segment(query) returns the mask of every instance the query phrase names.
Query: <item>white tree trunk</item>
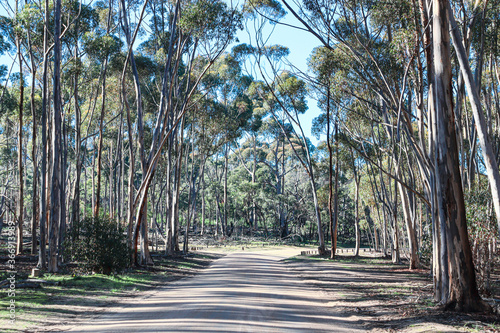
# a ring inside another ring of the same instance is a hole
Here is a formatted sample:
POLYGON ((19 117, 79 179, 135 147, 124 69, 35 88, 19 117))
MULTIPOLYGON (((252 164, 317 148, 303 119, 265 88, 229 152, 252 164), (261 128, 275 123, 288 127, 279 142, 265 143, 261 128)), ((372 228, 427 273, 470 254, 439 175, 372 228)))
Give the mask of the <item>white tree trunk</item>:
POLYGON ((488 134, 486 120, 482 109, 478 91, 470 67, 463 43, 461 34, 454 17, 452 13, 451 7, 448 2, 449 18, 450 22, 454 48, 455 48, 461 71, 465 82, 467 94, 468 94, 472 109, 479 141, 485 164, 492 197, 493 205, 495 210, 497 221, 497 225, 500 233, 500 173, 493 149, 488 134))

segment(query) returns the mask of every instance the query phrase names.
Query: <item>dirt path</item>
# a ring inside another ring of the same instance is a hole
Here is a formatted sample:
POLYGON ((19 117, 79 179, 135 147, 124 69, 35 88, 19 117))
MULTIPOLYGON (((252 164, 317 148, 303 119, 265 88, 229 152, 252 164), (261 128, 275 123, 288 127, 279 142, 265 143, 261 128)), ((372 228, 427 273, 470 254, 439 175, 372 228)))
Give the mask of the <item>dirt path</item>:
POLYGON ((74 332, 247 332, 359 332, 364 331, 355 326, 356 316, 336 313, 334 308, 327 306, 329 300, 321 289, 308 285, 284 264, 281 260, 298 253, 286 250, 282 251, 245 252, 231 253, 217 261, 211 266, 195 277, 179 281, 157 290, 148 297, 137 299, 114 306, 106 313, 90 322, 74 327, 60 328, 74 332))

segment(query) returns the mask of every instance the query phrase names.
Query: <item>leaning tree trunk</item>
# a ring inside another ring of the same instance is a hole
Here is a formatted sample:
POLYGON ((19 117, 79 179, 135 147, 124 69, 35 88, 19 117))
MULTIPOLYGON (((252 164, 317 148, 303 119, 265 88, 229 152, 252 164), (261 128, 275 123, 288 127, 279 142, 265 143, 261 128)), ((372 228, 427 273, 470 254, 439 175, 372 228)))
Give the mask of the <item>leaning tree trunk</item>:
POLYGON ((482 109, 478 91, 470 67, 459 29, 456 22, 448 1, 448 14, 452 29, 454 43, 453 43, 464 79, 475 122, 477 133, 487 172, 488 179, 492 196, 493 205, 495 210, 498 228, 500 233, 500 174, 494 151, 490 140, 488 136, 488 130, 484 114, 482 109))
POLYGON ((446 307, 462 311, 474 311, 487 309, 488 305, 481 300, 477 287, 471 249, 468 236, 465 206, 459 163, 459 159, 452 96, 453 91, 452 86, 451 56, 450 47, 449 24, 450 8, 448 0, 435 0, 433 7, 433 33, 435 84, 435 92, 434 96, 437 128, 435 139, 435 161, 438 195, 438 205, 441 219, 445 224, 446 241, 448 249, 449 293, 446 298, 446 307))

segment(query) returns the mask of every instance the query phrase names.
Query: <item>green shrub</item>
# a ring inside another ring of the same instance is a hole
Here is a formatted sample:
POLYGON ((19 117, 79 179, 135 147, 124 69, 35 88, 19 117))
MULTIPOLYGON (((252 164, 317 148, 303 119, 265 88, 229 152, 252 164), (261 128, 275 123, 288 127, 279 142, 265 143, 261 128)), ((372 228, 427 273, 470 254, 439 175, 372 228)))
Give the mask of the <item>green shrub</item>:
POLYGON ((491 287, 493 268, 494 263, 496 259, 494 252, 497 234, 496 222, 494 212, 492 205, 491 193, 485 176, 480 176, 478 182, 475 186, 472 191, 465 190, 465 198, 469 238, 471 245, 476 274, 477 285, 481 293, 487 296, 491 295, 491 287))
POLYGON ((74 224, 68 234, 66 246, 66 256, 77 263, 86 270, 98 273, 109 274, 129 266, 130 262, 130 252, 127 241, 127 238, 122 227, 115 222, 106 217, 100 217, 96 219, 90 217, 82 220, 74 224))

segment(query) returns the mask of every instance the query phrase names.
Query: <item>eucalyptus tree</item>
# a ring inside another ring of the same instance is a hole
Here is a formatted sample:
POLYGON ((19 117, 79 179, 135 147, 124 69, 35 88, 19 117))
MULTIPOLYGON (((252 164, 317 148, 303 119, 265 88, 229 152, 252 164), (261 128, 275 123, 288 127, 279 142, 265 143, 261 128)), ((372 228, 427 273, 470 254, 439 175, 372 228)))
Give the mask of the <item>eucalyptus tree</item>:
POLYGON ((34 39, 38 39, 32 37, 32 31, 37 31, 37 27, 43 22, 40 22, 41 15, 30 15, 31 11, 38 12, 35 10, 30 10, 30 7, 27 3, 23 10, 29 13, 26 18, 24 16, 23 24, 27 33, 25 37, 27 40, 27 52, 29 55, 31 81, 30 96, 30 102, 32 121, 32 134, 31 143, 32 147, 31 156, 33 166, 32 189, 32 199, 31 236, 31 254, 36 254, 37 248, 38 206, 38 184, 37 145, 37 118, 38 114, 35 101, 37 68, 39 65, 38 60, 35 54, 37 53, 33 46, 34 39))
POLYGON ((230 54, 226 54, 217 60, 212 68, 208 71, 203 83, 204 88, 208 90, 208 97, 211 98, 220 105, 222 113, 218 119, 220 135, 221 135, 224 143, 223 152, 224 159, 223 196, 219 201, 223 201, 222 208, 222 235, 227 236, 227 222, 228 182, 228 167, 230 147, 231 143, 240 137, 249 120, 252 116, 252 103, 246 93, 246 91, 252 82, 251 78, 242 74, 240 62, 230 54))
MULTIPOLYGON (((25 61, 25 55, 27 51, 25 40, 27 37, 24 31, 25 27, 25 8, 28 5, 18 0, 11 6, 5 7, 7 12, 10 17, 0 17, 0 23, 1 29, 4 34, 0 43, 0 54, 12 47, 16 49, 13 55, 13 63, 0 99, 4 100, 6 95, 7 89, 12 88, 7 85, 14 63, 19 68, 19 72, 14 73, 12 83, 19 86, 16 90, 17 100, 16 104, 17 114, 17 174, 18 186, 16 205, 16 253, 20 255, 23 251, 23 235, 25 215, 25 207, 24 203, 25 189, 25 172, 26 168, 24 156, 24 141, 28 141, 23 137, 25 119, 24 115, 25 93, 24 93, 26 84, 24 70, 27 64, 25 61)), ((3 73, 7 66, 3 66, 3 73)))
POLYGON ((280 238, 288 237, 288 226, 287 222, 289 213, 285 203, 286 199, 285 191, 286 177, 290 170, 289 165, 289 160, 292 154, 290 154, 291 146, 288 139, 298 146, 301 147, 293 137, 293 130, 290 124, 280 117, 278 118, 271 118, 264 122, 262 130, 264 135, 271 140, 267 147, 266 164, 272 173, 273 179, 272 185, 276 196, 273 198, 268 198, 274 205, 274 209, 276 213, 276 227, 279 231, 280 238))
MULTIPOLYGON (((19 33, 19 27, 15 27, 17 56, 19 67, 20 85, 19 104, 18 110, 19 114, 18 133, 18 174, 19 186, 18 199, 17 238, 17 246, 16 253, 20 255, 23 251, 23 235, 24 213, 24 181, 23 148, 23 117, 24 95, 24 86, 23 61, 21 47, 22 41, 22 37, 19 33)), ((19 7, 20 1, 16 0, 15 7, 16 15, 18 15, 20 10, 19 7)))
MULTIPOLYGON (((485 165, 491 192, 493 205, 496 215, 498 228, 500 234, 500 174, 498 164, 492 144, 488 134, 488 129, 480 98, 480 75, 476 75, 476 79, 474 79, 470 66, 467 54, 459 28, 455 20, 454 15, 449 2, 448 7, 449 17, 453 39, 453 45, 456 51, 458 60, 460 65, 461 77, 465 83, 468 96, 470 101, 474 119, 476 124, 476 129, 485 165)), ((481 69, 483 52, 482 48, 479 52, 480 56, 477 74, 481 69)), ((479 5, 477 3, 474 11, 478 10, 479 5)))
POLYGON ((61 35, 61 9, 62 5, 61 0, 56 0, 54 7, 54 48, 53 104, 51 142, 51 185, 52 189, 50 197, 51 206, 49 224, 49 242, 48 265, 48 271, 53 273, 58 272, 59 258, 60 254, 58 244, 59 236, 59 232, 65 222, 64 187, 64 173, 62 159, 63 148, 62 141, 62 107, 61 84, 61 65, 62 49, 60 37, 61 35))
POLYGON ((468 237, 464 198, 460 171, 456 131, 454 121, 452 93, 451 57, 449 27, 449 20, 451 13, 448 0, 436 0, 433 4, 433 43, 435 84, 434 88, 435 108, 433 127, 436 148, 435 157, 439 214, 440 222, 444 227, 445 238, 442 249, 447 253, 440 253, 448 258, 448 266, 442 267, 440 279, 442 283, 441 300, 448 307, 463 311, 485 310, 489 306, 481 300, 477 288, 472 254, 468 237))
MULTIPOLYGON (((305 101, 306 90, 304 81, 282 67, 282 61, 289 53, 288 49, 279 45, 273 45, 269 46, 264 43, 266 39, 262 34, 262 26, 258 26, 256 39, 257 47, 243 44, 239 46, 238 52, 245 55, 254 57, 259 73, 266 88, 262 95, 267 94, 266 98, 270 113, 280 128, 284 136, 289 142, 295 155, 307 173, 310 179, 317 225, 318 239, 318 251, 323 254, 325 250, 322 221, 318 202, 310 149, 298 116, 308 110, 305 101), (303 150, 296 150, 286 134, 285 120, 291 123, 295 132, 297 130, 297 137, 300 138, 303 150)), ((280 6, 276 6, 273 1, 262 4, 258 1, 246 3, 248 9, 252 14, 262 8, 271 16, 278 18, 283 17, 283 12, 280 6)))
MULTIPOLYGON (((75 11, 80 18, 74 24, 69 32, 68 39, 68 44, 72 44, 73 49, 68 46, 69 53, 72 53, 72 58, 68 60, 66 73, 73 82, 73 100, 75 132, 74 140, 75 168, 73 191, 73 195, 71 199, 71 210, 69 223, 70 229, 73 223, 80 221, 81 201, 81 175, 84 162, 87 144, 83 145, 82 134, 82 124, 84 119, 82 117, 82 99, 80 87, 83 82, 90 81, 89 74, 85 71, 86 67, 84 63, 83 59, 87 52, 83 37, 97 26, 98 22, 98 13, 96 9, 86 5, 79 4, 79 9, 75 11)), ((88 209, 83 205, 84 210, 88 209)), ((92 98, 89 94, 88 99, 92 98)))
POLYGON ((42 179, 41 189, 42 193, 40 205, 41 210, 40 231, 42 239, 42 220, 46 211, 48 203, 44 197, 44 191, 50 192, 49 235, 49 271, 58 271, 63 249, 64 237, 67 225, 67 219, 68 211, 66 206, 69 190, 68 148, 69 144, 68 126, 71 112, 71 103, 68 103, 69 97, 74 95, 72 91, 75 85, 69 79, 75 66, 71 61, 71 47, 78 42, 80 35, 75 25, 82 13, 80 26, 90 25, 93 18, 91 8, 75 1, 71 1, 65 4, 56 2, 54 6, 54 16, 49 16, 50 4, 46 3, 44 24, 45 32, 43 43, 44 64, 42 76, 42 143, 46 150, 42 155, 42 160, 49 159, 46 165, 42 162, 42 177, 46 170, 50 169, 50 179, 42 179), (51 51, 53 59, 52 95, 49 91, 50 87, 49 78, 49 65, 51 51), (50 142, 44 134, 48 125, 51 127, 50 142), (54 33, 50 34, 48 30, 53 25, 54 33), (52 118, 47 118, 50 113, 52 118), (49 97, 53 102, 49 103, 49 97))
MULTIPOLYGON (((393 241, 395 247, 399 245, 397 223, 398 191, 401 197, 413 258, 416 252, 415 231, 413 227, 416 206, 412 202, 414 195, 429 206, 434 224, 434 264, 443 273, 448 273, 446 262, 459 253, 464 254, 465 248, 446 249, 452 229, 447 229, 444 217, 445 204, 436 205, 435 199, 441 200, 440 192, 436 193, 434 189, 439 189, 439 169, 435 164, 436 149, 442 149, 436 140, 438 135, 449 142, 455 134, 441 132, 442 128, 433 127, 437 119, 434 115, 434 99, 443 98, 442 89, 438 98, 433 87, 435 68, 432 64, 448 56, 433 56, 429 41, 438 37, 431 35, 427 22, 430 15, 427 2, 405 1, 377 4, 367 1, 313 1, 282 0, 278 1, 248 1, 252 6, 267 9, 285 8, 299 21, 301 26, 317 38, 327 49, 341 51, 349 68, 349 79, 357 89, 346 87, 343 91, 352 98, 357 106, 382 129, 389 140, 389 145, 381 149, 391 153, 389 171, 382 169, 383 165, 366 158, 394 181, 392 218, 395 230, 393 241), (416 162, 422 186, 419 190, 412 187, 417 183, 412 166, 416 162), (426 140, 430 147, 425 146, 425 125, 427 125, 429 136, 426 140), (426 55, 427 67, 423 66, 421 55, 426 55), (425 97, 427 97, 428 112, 425 112, 425 97), (424 67, 428 77, 424 78, 424 67)), ((473 266, 466 263, 468 254, 455 261, 455 266, 463 265, 463 274, 473 274, 473 266)), ((453 245, 467 246, 467 231, 459 228, 461 241, 453 245)), ((436 21, 433 31, 443 31, 443 24, 450 16, 441 16, 439 28, 436 21)), ((436 288, 436 294, 445 295, 443 302, 448 302, 449 290, 436 288)), ((450 159, 455 158, 452 151, 448 150, 440 156, 450 159)), ((447 284, 448 278, 434 275, 440 283, 447 284)), ((358 141, 373 145, 364 136, 358 136, 358 141)), ((458 283, 458 277, 451 274, 451 285, 458 283)), ((466 305, 460 297, 456 300, 458 307, 466 305)), ((433 10, 444 4, 439 1, 434 1, 433 10)), ((467 281, 471 289, 476 289, 472 278, 467 281)), ((465 224, 455 217, 452 223, 465 224)), ((434 12, 434 21, 439 17, 438 12, 434 12)), ((456 196, 463 197, 460 191, 455 191, 456 196)), ((344 129, 354 133, 347 125, 344 129)), ((461 183, 460 177, 454 180, 461 183)), ((459 166, 458 159, 454 163, 459 166)))
POLYGON ((97 176, 95 204, 93 215, 94 218, 98 218, 101 205, 101 186, 102 160, 104 140, 104 120, 106 112, 107 94, 106 96, 107 89, 106 85, 109 57, 114 53, 119 51, 121 47, 119 39, 111 34, 114 22, 112 20, 115 8, 112 0, 109 0, 107 7, 103 4, 99 11, 105 14, 105 20, 98 29, 93 30, 85 35, 84 43, 89 54, 101 64, 101 73, 100 77, 101 85, 101 101, 99 123, 99 140, 97 150, 97 176))
MULTIPOLYGON (((258 141, 260 131, 263 123, 263 119, 268 115, 268 111, 264 105, 264 101, 259 94, 259 90, 261 89, 262 82, 253 81, 251 85, 248 88, 248 95, 252 101, 253 109, 253 113, 245 132, 250 136, 252 144, 252 156, 253 158, 251 172, 247 167, 246 169, 251 173, 252 185, 254 188, 256 183, 258 156, 259 152, 256 147, 261 145, 258 141)), ((256 204, 255 200, 252 200, 251 224, 253 229, 257 229, 257 217, 256 204)))
MULTIPOLYGON (((375 15, 377 7, 364 2, 354 3, 347 1, 329 2, 309 1, 302 7, 292 7, 288 1, 280 1, 292 14, 297 17, 304 27, 318 38, 321 43, 328 49, 340 53, 344 59, 351 84, 343 88, 343 92, 366 110, 371 112, 372 121, 385 123, 385 129, 390 135, 393 147, 391 150, 396 166, 400 164, 397 146, 401 144, 401 131, 413 143, 415 141, 411 119, 411 105, 406 105, 403 98, 407 92, 407 73, 412 61, 413 55, 402 54, 400 62, 394 55, 400 50, 391 51, 392 33, 391 26, 376 25, 377 21, 375 15), (362 89, 353 90, 352 82, 362 89), (385 32, 386 39, 381 38, 385 32), (375 19, 369 20, 369 16, 375 19), (332 12, 338 13, 333 16, 332 12)), ((422 165, 421 169, 426 169, 426 158, 416 145, 412 144, 412 147, 420 157, 417 161, 422 165)), ((394 214, 393 224, 397 223, 397 214, 394 214)), ((396 175, 398 181, 401 175, 396 175)), ((404 18, 401 24, 405 24, 404 18)))
POLYGON ((24 88, 25 86, 23 68, 24 64, 22 54, 22 41, 23 37, 22 32, 22 26, 19 20, 20 13, 23 5, 21 1, 16 0, 14 4, 13 13, 13 18, 10 22, 10 34, 16 49, 16 59, 19 70, 18 76, 19 92, 17 106, 18 125, 17 134, 17 176, 18 182, 17 203, 16 207, 17 211, 16 220, 16 237, 17 241, 16 248, 16 254, 21 254, 23 251, 23 235, 24 213, 24 173, 23 150, 23 126, 24 88))
POLYGON ((257 141, 259 135, 257 132, 251 131, 247 139, 237 146, 233 154, 237 159, 239 163, 237 167, 240 171, 236 177, 231 176, 232 180, 230 182, 235 190, 232 190, 244 204, 239 205, 243 210, 246 225, 252 234, 258 227, 258 209, 259 211, 258 196, 261 188, 265 185, 258 172, 268 162, 266 159, 266 146, 262 141, 257 141))
MULTIPOLYGON (((421 171, 422 180, 427 183, 427 193, 432 193, 432 183, 435 178, 438 215, 433 215, 434 221, 439 222, 439 226, 435 223, 434 231, 439 231, 439 237, 435 237, 434 246, 438 254, 434 259, 434 265, 440 265, 438 276, 434 276, 438 282, 436 293, 437 297, 445 304, 452 307, 471 310, 483 308, 478 296, 470 250, 463 206, 462 182, 458 168, 459 162, 457 151, 455 124, 450 125, 445 122, 454 119, 451 91, 451 68, 448 31, 448 21, 450 17, 448 1, 433 1, 433 27, 432 34, 434 67, 426 69, 437 77, 433 80, 430 103, 435 105, 430 108, 428 122, 431 135, 429 142, 431 146, 429 158, 425 156, 425 150, 414 141, 411 126, 402 127, 406 133, 421 171), (453 204, 455 215, 449 215, 450 209, 448 205, 453 204), (454 186, 452 191, 449 186, 454 186)), ((398 119, 405 121, 406 115, 403 105, 399 102, 395 104, 398 111, 398 119)), ((322 12, 317 3, 310 7, 312 14, 322 12)), ((308 29, 317 34, 309 23, 304 22, 308 29)), ((324 38, 317 36, 324 42, 324 38)), ((413 7, 416 13, 415 3, 413 7)), ((398 184, 404 185, 403 181, 398 184)), ((396 176, 400 177, 397 171, 396 176)))
MULTIPOLYGON (((301 6, 298 1, 294 2, 297 6, 293 7, 286 1, 251 1, 251 6, 258 7, 259 10, 278 12, 283 9, 281 4, 297 18, 302 25, 322 42, 326 48, 341 54, 349 73, 349 78, 362 88, 362 91, 370 91, 370 99, 364 99, 359 90, 350 89, 349 86, 342 87, 344 94, 349 95, 354 99, 360 98, 362 102, 372 108, 378 103, 377 98, 381 100, 388 106, 378 112, 386 110, 385 117, 397 119, 398 127, 400 122, 404 128, 411 127, 409 111, 403 107, 402 98, 406 85, 400 81, 401 66, 398 61, 390 62, 386 59, 394 58, 388 50, 384 48, 384 41, 380 38, 383 28, 371 26, 369 20, 371 7, 366 2, 352 3, 347 1, 329 2, 307 1, 301 6), (389 63, 399 65, 390 67, 389 63), (398 117, 398 113, 403 115, 398 117)), ((393 146, 399 143, 399 131, 398 136, 393 139, 393 146)), ((387 118, 384 122, 389 129, 391 123, 387 118)), ((402 81, 405 81, 405 74, 402 81)), ((377 114, 377 118, 382 116, 377 114)))
POLYGON ((277 117, 277 112, 282 112, 285 119, 298 129, 297 137, 300 138, 301 146, 297 150, 286 134, 285 136, 289 142, 292 149, 299 161, 308 175, 310 180, 315 212, 317 223, 317 229, 319 241, 318 250, 323 255, 325 251, 323 228, 321 221, 321 215, 317 195, 317 189, 315 179, 310 143, 307 139, 299 119, 299 114, 304 113, 307 109, 307 105, 305 101, 306 91, 305 82, 299 79, 294 75, 285 71, 281 75, 277 76, 271 85, 270 102, 271 106, 270 110, 284 133, 284 127, 279 121, 277 117))
POLYGON ((258 178, 258 171, 261 167, 265 160, 266 152, 265 144, 259 140, 259 133, 263 123, 261 119, 255 117, 255 113, 248 133, 247 139, 240 144, 234 152, 236 155, 242 167, 248 174, 250 178, 249 183, 245 185, 246 189, 245 191, 250 199, 250 211, 248 223, 251 232, 258 229, 257 202, 257 198, 259 187, 262 185, 258 178))
MULTIPOLYGON (((280 129, 283 136, 290 145, 294 154, 308 175, 311 185, 317 226, 318 240, 318 251, 322 254, 326 253, 323 232, 323 227, 321 221, 321 214, 317 197, 312 158, 311 159, 310 143, 306 137, 301 123, 300 122, 299 115, 307 111, 307 104, 305 100, 307 91, 305 82, 296 75, 286 70, 282 66, 282 59, 287 56, 289 52, 287 48, 279 45, 273 45, 269 46, 265 45, 263 36, 259 35, 256 47, 246 44, 242 44, 234 48, 233 52, 237 53, 241 57, 253 58, 259 70, 259 74, 262 78, 263 88, 259 89, 258 93, 267 105, 268 111, 280 129), (294 144, 290 141, 290 137, 287 133, 287 123, 290 124, 292 131, 301 142, 300 148, 296 149, 294 144)), ((250 7, 256 5, 252 3, 250 7)))
MULTIPOLYGON (((148 200, 148 192, 156 171, 158 161, 167 142, 171 145, 174 133, 180 134, 178 148, 182 147, 182 133, 184 129, 185 114, 191 107, 192 100, 201 80, 208 70, 220 56, 240 26, 241 15, 234 9, 230 8, 222 1, 209 1, 202 0, 189 3, 177 1, 173 9, 170 29, 171 39, 164 74, 162 78, 161 90, 162 94, 154 127, 151 146, 147 162, 147 169, 134 201, 133 209, 137 211, 133 229, 133 250, 132 261, 136 261, 138 235, 142 223, 146 223, 146 204, 148 200), (194 61, 199 56, 206 58, 205 65, 201 62, 199 67, 194 67, 194 61), (185 74, 180 78, 175 75, 183 62, 185 66, 185 74)), ((178 158, 176 163, 177 175, 177 187, 173 196, 174 200, 178 199, 182 158, 178 158)), ((178 215, 174 212, 170 217, 171 225, 175 227, 178 222, 178 215)), ((178 210, 178 203, 172 201, 173 209, 178 210)), ((170 149, 166 154, 171 154, 170 149)))
POLYGON ((331 240, 331 251, 330 258, 334 259, 336 252, 337 236, 338 210, 338 188, 339 172, 338 121, 339 113, 337 108, 334 122, 332 112, 335 107, 334 97, 331 90, 336 88, 334 86, 334 73, 337 69, 335 54, 329 49, 322 47, 316 47, 308 60, 308 66, 310 70, 315 76, 315 80, 311 80, 309 86, 312 93, 318 101, 318 106, 326 112, 314 120, 313 126, 318 133, 323 132, 319 127, 326 125, 326 143, 328 150, 328 205, 329 229, 331 240), (333 175, 333 163, 332 128, 332 123, 334 123, 335 131, 335 150, 336 154, 335 177, 335 182, 333 175))
POLYGON ((47 124, 49 111, 48 108, 48 71, 49 61, 48 57, 49 47, 49 28, 47 23, 49 20, 49 1, 45 0, 44 5, 44 17, 43 40, 43 59, 42 82, 42 114, 41 118, 42 132, 42 139, 41 178, 40 212, 40 217, 39 221, 40 225, 40 241, 38 261, 37 267, 44 269, 47 267, 46 260, 47 256, 46 245, 46 236, 47 234, 46 225, 48 221, 47 216, 47 192, 48 174, 47 166, 48 164, 47 157, 49 149, 47 135, 47 124))
MULTIPOLYGON (((4 208, 5 204, 5 199, 6 189, 5 187, 0 204, 0 233, 2 229, 3 229, 5 212, 6 212, 6 208, 4 208)), ((10 46, 10 44, 6 41, 5 40, 3 35, 0 35, 0 55, 2 55, 7 51, 9 50, 10 46)), ((6 65, 0 65, 0 83, 3 83, 4 79, 4 77, 7 73, 8 70, 6 65)), ((0 96, 0 104, 4 105, 3 104, 3 97, 5 92, 6 86, 4 89, 2 86, 2 91, 0 96)), ((3 107, 1 107, 0 110, 0 115, 4 112, 3 107)))
MULTIPOLYGON (((6 78, 2 78, 2 84, 5 79, 5 85, 2 90, 2 102, 0 105, 0 129, 1 147, 0 156, 3 183, 2 190, 2 197, 0 200, 0 231, 4 226, 4 221, 8 222, 16 220, 17 210, 15 206, 15 198, 18 193, 13 191, 18 187, 15 181, 17 170, 16 163, 12 163, 17 157, 16 141, 15 120, 18 116, 17 112, 18 106, 18 94, 19 84, 15 74, 9 73, 6 78), (7 82, 12 82, 12 87, 7 86, 7 82)), ((0 25, 3 33, 7 32, 7 36, 11 35, 12 28, 0 25)), ((10 235, 16 239, 16 233, 15 226, 9 225, 10 235)), ((7 48, 13 48, 9 38, 3 45, 7 48)), ((4 70, 2 77, 7 74, 4 70)))
MULTIPOLYGON (((218 158, 217 157, 223 147, 227 144, 224 127, 226 126, 225 117, 225 108, 215 98, 211 98, 209 94, 206 94, 200 98, 189 114, 191 126, 194 132, 192 134, 194 142, 193 143, 198 152, 202 169, 200 173, 201 199, 201 234, 205 234, 205 224, 207 204, 213 200, 217 202, 217 207, 220 207, 219 186, 212 186, 214 181, 219 182, 219 177, 210 177, 207 185, 206 175, 211 172, 211 168, 217 165, 218 158), (211 187, 213 196, 207 195, 207 189, 211 187)), ((214 77, 207 75, 200 84, 200 92, 209 91, 213 86, 214 77)), ((213 203, 209 208, 213 209, 213 203)), ((220 210, 217 209, 217 215, 220 210)))

